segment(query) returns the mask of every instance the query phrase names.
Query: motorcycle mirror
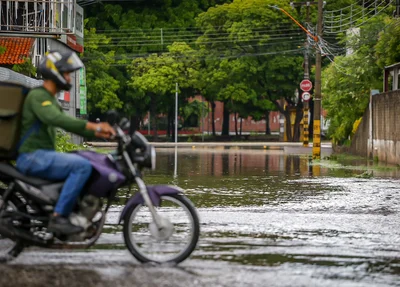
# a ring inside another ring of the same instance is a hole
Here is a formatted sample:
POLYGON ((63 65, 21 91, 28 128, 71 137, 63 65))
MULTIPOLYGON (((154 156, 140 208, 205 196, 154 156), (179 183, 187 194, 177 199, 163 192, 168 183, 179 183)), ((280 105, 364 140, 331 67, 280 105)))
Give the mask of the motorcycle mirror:
POLYGON ((119 126, 120 126, 122 130, 128 130, 130 127, 130 121, 126 118, 122 118, 119 124, 119 126))
POLYGON ((111 126, 115 125, 118 122, 119 116, 118 112, 114 110, 109 110, 111 111, 108 111, 106 115, 107 121, 111 126))

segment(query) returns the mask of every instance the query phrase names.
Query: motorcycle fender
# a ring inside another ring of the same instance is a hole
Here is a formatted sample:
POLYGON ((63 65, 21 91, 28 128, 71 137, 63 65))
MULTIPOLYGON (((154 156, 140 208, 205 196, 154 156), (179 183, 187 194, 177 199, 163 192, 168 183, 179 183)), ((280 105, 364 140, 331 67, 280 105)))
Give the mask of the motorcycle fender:
MULTIPOLYGON (((150 198, 154 206, 159 206, 161 201, 160 198, 163 195, 170 195, 182 193, 183 191, 182 189, 176 186, 164 185, 157 185, 155 186, 148 186, 146 187, 150 198)), ((138 192, 133 196, 129 199, 122 212, 119 219, 119 224, 120 224, 126 213, 129 209, 131 207, 138 204, 143 204, 144 200, 140 192, 138 192)))

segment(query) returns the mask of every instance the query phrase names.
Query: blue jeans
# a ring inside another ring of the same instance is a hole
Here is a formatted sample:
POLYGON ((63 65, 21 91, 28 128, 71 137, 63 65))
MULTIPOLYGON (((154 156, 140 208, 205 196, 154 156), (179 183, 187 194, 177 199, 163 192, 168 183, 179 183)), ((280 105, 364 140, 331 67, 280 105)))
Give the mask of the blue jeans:
POLYGON ((68 216, 71 212, 81 191, 91 175, 92 169, 91 163, 86 159, 74 154, 60 153, 50 150, 38 150, 31 153, 26 153, 20 154, 17 160, 17 169, 25 175, 49 180, 60 181, 65 181, 61 193, 54 210, 55 212, 64 216, 68 216))

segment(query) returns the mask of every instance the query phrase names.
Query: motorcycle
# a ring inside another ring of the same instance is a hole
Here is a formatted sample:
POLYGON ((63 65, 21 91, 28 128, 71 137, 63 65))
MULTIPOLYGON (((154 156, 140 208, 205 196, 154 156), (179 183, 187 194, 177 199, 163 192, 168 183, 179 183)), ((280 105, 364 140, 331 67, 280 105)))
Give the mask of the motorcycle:
POLYGON ((197 244, 200 231, 198 214, 194 206, 179 187, 164 185, 147 186, 143 180, 143 169, 155 169, 155 148, 137 131, 130 135, 124 132, 129 126, 128 119, 123 119, 117 124, 112 122, 117 134, 115 138, 118 142, 117 150, 109 154, 102 154, 91 151, 76 151, 77 154, 86 158, 92 163, 93 169, 91 177, 80 196, 72 214, 68 217, 72 223, 84 228, 83 232, 69 236, 48 232, 47 228, 49 220, 62 188, 64 182, 56 182, 25 176, 16 170, 11 162, 0 162, 0 261, 6 262, 18 256, 26 247, 33 246, 58 249, 82 249, 92 247, 99 238, 105 225, 106 215, 112 203, 118 200, 117 193, 124 187, 130 187, 135 182, 139 191, 127 200, 117 223, 123 226, 122 231, 125 244, 129 251, 139 262, 178 263, 190 256, 197 244))

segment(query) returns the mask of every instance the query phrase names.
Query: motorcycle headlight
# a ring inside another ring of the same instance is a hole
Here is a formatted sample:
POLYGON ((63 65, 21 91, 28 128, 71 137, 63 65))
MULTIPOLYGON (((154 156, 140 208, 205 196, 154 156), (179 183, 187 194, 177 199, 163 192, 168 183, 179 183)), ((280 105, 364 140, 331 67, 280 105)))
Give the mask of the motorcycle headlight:
POLYGON ((146 151, 146 155, 144 157, 144 161, 142 165, 144 167, 154 170, 156 166, 156 154, 155 147, 149 145, 146 151))
POLYGON ((151 146, 143 135, 136 131, 131 137, 131 151, 132 149, 131 155, 133 162, 138 164, 141 167, 149 168, 154 170, 156 165, 156 154, 155 149, 152 145, 151 146))
POLYGON ((150 145, 148 145, 145 150, 135 152, 134 156, 133 157, 133 162, 138 164, 141 168, 142 167, 148 168, 154 170, 156 165, 156 152, 154 147, 150 145))

